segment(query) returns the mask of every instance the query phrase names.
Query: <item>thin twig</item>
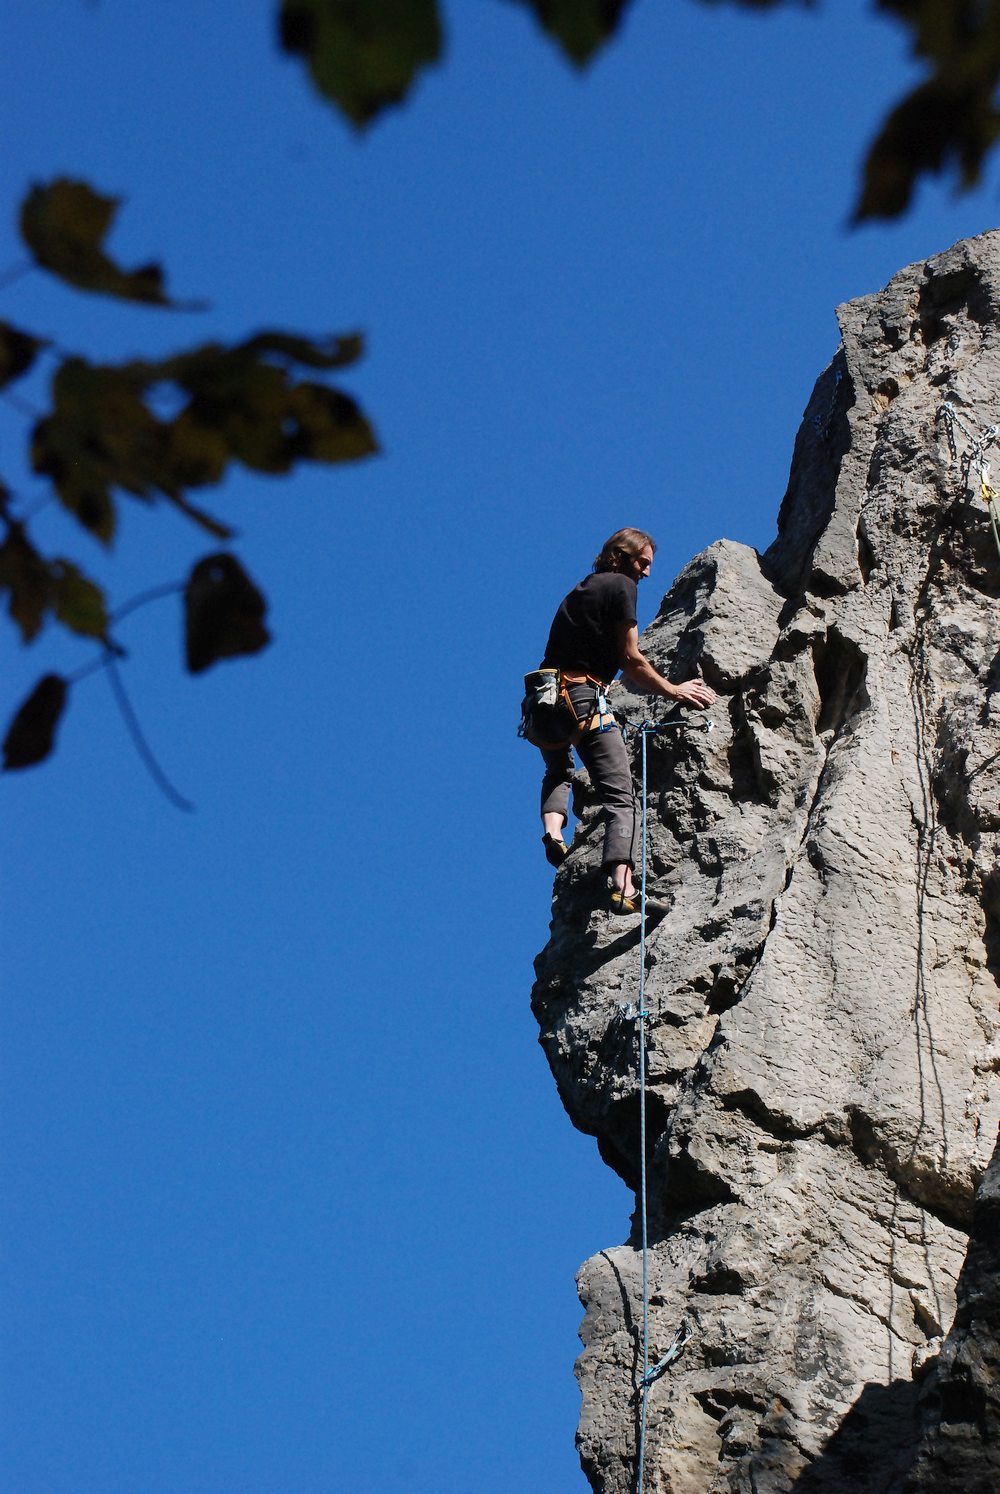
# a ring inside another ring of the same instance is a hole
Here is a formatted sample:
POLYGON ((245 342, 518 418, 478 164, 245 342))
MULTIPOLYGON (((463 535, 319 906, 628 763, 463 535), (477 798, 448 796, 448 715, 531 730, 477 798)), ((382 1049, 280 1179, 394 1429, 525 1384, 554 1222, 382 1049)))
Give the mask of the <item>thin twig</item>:
MULTIPOLYGON (((117 704, 133 743, 145 767, 166 798, 177 808, 187 812, 194 812, 196 806, 188 800, 174 787, 157 761, 140 725, 134 708, 125 690, 117 660, 126 656, 125 649, 109 638, 104 641, 100 657, 83 666, 67 679, 67 684, 74 685, 102 668, 107 672, 117 704)), ((183 591, 185 583, 171 582, 152 588, 131 598, 109 617, 109 623, 117 622, 146 604, 183 591)))
POLYGON ((107 659, 111 650, 105 650, 99 656, 66 677, 67 685, 74 686, 86 678, 106 667, 107 659))
POLYGON ((116 623, 142 606, 170 595, 182 593, 186 584, 182 582, 165 583, 147 590, 130 599, 109 616, 109 622, 116 623))
POLYGON ((179 809, 189 812, 195 811, 195 805, 180 794, 170 782, 156 760, 144 736, 133 708, 125 691, 115 656, 109 652, 104 655, 103 662, 109 676, 119 709, 136 748, 149 773, 166 797, 179 809))

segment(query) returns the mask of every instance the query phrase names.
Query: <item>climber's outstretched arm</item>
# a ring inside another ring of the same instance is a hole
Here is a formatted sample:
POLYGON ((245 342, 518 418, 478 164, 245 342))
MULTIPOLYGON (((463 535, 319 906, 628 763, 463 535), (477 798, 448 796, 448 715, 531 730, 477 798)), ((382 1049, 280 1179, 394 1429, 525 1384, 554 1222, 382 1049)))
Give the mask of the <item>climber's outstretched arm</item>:
POLYGON ((674 685, 661 675, 645 657, 639 648, 637 624, 622 624, 619 633, 619 659, 622 672, 630 681, 648 692, 683 704, 701 708, 709 707, 716 699, 715 692, 698 678, 674 685))

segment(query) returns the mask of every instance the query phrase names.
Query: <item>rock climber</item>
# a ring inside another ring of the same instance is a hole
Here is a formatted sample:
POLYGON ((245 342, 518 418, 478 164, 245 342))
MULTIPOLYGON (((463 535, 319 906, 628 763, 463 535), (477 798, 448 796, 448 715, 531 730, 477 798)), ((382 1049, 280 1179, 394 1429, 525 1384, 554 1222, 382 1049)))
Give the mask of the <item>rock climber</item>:
MULTIPOLYGON (((607 875, 611 911, 622 914, 639 911, 639 895, 634 878, 641 820, 627 751, 618 725, 607 710, 604 694, 619 671, 646 692, 688 706, 705 709, 715 701, 715 692, 697 677, 676 685, 661 675, 639 650, 636 611, 637 583, 649 575, 656 547, 649 534, 634 528, 622 528, 609 537, 594 562, 592 570, 561 602, 550 630, 541 669, 559 670, 581 728, 572 742, 588 772, 606 820, 601 870, 607 875)), ((543 750, 545 769, 540 797, 546 859, 557 868, 569 852, 562 833, 567 823, 574 761, 571 745, 543 750)))

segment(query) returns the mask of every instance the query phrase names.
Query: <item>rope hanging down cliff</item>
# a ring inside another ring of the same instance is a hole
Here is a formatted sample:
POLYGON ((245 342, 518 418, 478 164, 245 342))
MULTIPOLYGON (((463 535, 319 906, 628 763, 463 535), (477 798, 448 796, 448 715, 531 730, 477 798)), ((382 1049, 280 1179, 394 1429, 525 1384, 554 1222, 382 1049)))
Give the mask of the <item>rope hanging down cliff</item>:
MULTIPOLYGON (((641 865, 639 971, 638 1005, 624 1010, 624 1017, 637 1021, 637 1033, 640 1101, 640 1176, 639 1203, 641 1238, 642 1321, 641 1331, 642 1373, 636 1390, 640 1404, 635 1494, 644 1494, 648 1396, 651 1388, 678 1355, 691 1335, 687 1324, 683 1321, 666 1351, 652 1367, 649 1361, 649 1303, 647 1169, 646 1159, 647 1139, 646 1019, 650 1015, 645 1002, 647 918, 647 858, 648 835, 647 804, 647 736, 692 725, 684 719, 656 722, 647 719, 631 729, 639 735, 641 747, 641 820, 640 833, 641 865)), ((711 732, 713 723, 707 722, 699 729, 711 732)))

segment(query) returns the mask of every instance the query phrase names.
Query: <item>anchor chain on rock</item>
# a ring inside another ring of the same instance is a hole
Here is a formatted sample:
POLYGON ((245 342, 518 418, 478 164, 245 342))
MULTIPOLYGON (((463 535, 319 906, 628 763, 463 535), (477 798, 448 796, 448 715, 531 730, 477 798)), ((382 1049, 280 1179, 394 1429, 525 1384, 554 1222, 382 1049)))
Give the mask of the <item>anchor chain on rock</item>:
POLYGON ((1000 426, 993 424, 979 434, 960 416, 956 407, 949 401, 944 401, 938 411, 938 419, 944 423, 951 461, 958 462, 963 482, 967 491, 971 490, 971 476, 974 469, 979 478, 980 496, 986 505, 997 551, 1000 558, 1000 516, 998 509, 1000 494, 991 484, 991 465, 986 459, 986 453, 992 445, 997 444, 1000 436, 1000 426), (955 430, 959 430, 969 443, 959 460, 955 430))

